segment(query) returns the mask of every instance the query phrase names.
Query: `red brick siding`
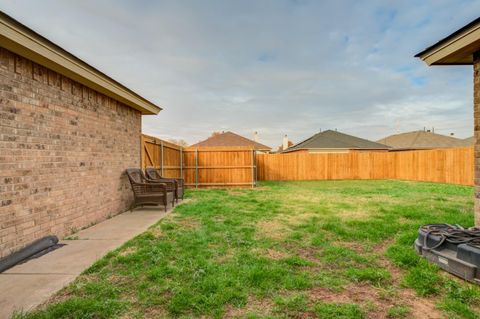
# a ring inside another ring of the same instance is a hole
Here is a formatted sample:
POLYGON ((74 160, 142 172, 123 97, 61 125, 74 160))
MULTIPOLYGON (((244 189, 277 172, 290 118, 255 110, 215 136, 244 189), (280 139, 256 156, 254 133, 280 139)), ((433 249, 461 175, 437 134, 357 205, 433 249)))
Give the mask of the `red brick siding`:
POLYGON ((0 48, 0 256, 4 256, 38 238, 51 234, 62 236, 128 209, 132 201, 132 195, 124 170, 128 167, 140 167, 141 116, 140 112, 2 48, 0 48))

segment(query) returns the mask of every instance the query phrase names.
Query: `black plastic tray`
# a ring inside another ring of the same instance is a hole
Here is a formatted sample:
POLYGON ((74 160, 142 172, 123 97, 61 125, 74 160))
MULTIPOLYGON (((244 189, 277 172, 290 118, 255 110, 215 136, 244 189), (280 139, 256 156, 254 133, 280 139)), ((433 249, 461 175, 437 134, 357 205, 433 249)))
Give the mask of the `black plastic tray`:
POLYGON ((431 247, 435 247, 442 241, 442 237, 440 236, 429 234, 426 241, 425 240, 427 233, 420 227, 415 244, 415 248, 418 254, 424 257, 431 262, 436 264, 443 269, 455 275, 473 283, 480 284, 480 247, 468 244, 469 243, 455 244, 446 241, 434 249, 430 249, 431 247))

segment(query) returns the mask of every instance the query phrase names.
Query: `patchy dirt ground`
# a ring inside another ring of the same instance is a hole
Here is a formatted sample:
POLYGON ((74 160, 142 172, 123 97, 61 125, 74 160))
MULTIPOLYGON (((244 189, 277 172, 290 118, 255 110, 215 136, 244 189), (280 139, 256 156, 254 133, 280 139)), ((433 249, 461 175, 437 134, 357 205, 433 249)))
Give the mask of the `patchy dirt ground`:
POLYGON ((420 224, 442 222, 470 226, 472 222, 471 188, 451 185, 389 181, 329 181, 323 182, 264 183, 256 189, 212 189, 187 192, 187 198, 175 211, 149 230, 100 260, 70 285, 35 312, 20 314, 19 318, 308 318, 374 319, 414 318, 423 319, 451 318, 479 319, 480 288, 464 282, 430 265, 417 256, 412 247, 420 224))

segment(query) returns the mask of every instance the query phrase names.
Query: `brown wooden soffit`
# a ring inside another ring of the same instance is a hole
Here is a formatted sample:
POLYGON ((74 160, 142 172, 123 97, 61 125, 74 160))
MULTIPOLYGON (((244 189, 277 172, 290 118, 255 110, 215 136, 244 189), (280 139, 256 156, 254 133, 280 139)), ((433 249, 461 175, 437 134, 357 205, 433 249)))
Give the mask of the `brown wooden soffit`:
POLYGON ((46 67, 88 87, 127 105, 139 111, 143 114, 158 114, 161 108, 111 78, 73 55, 27 27, 0 11, 0 46, 8 50, 46 67))

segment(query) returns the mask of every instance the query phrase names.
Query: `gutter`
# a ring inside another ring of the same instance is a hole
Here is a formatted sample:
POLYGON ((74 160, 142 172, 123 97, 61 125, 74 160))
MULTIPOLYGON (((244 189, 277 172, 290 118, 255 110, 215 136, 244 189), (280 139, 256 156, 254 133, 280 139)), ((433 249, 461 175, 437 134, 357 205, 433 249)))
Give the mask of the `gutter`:
POLYGON ((65 76, 94 90, 106 95, 139 111, 143 114, 157 114, 163 109, 149 101, 108 76, 27 27, 4 13, 0 11, 0 46, 12 52, 65 76))

